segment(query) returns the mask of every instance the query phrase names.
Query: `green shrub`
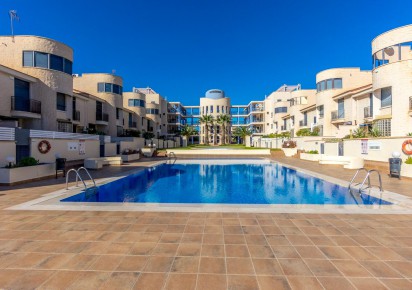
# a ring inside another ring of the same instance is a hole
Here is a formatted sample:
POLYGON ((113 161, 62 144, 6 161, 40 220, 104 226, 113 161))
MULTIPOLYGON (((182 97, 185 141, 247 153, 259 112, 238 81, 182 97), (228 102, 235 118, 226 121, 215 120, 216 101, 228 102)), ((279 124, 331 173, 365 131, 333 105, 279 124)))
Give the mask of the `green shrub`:
POLYGON ((412 156, 410 156, 406 159, 405 164, 408 164, 412 165, 412 156))
POLYGON ((407 136, 412 136, 412 132, 410 132, 405 135, 407 136))
POLYGON ((146 139, 151 139, 155 137, 154 133, 150 132, 144 132, 143 134, 143 138, 146 139))
POLYGON ((39 164, 39 161, 32 157, 28 157, 21 159, 18 165, 20 167, 34 166, 39 164))
POLYGON ((318 150, 311 150, 307 152, 304 153, 311 154, 319 154, 318 150))

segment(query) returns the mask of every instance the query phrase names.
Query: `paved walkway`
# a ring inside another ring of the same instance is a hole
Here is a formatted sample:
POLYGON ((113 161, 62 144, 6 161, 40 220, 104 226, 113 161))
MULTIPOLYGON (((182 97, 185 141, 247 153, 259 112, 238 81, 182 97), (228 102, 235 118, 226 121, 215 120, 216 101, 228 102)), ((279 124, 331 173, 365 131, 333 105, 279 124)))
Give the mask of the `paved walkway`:
MULTIPOLYGON (((13 289, 248 289, 412 289, 412 215, 255 214, 235 213, 186 213, 51 211, 10 211, 3 208, 36 198, 43 194, 62 188, 64 181, 61 179, 42 181, 11 188, 0 187, 0 217, 0 288, 13 289)), ((343 179, 353 174, 340 168, 331 166, 320 166, 294 159, 283 159, 279 161, 343 179)), ((128 166, 106 168, 96 174, 103 177, 143 166, 148 163, 138 162, 128 166)), ((404 180, 399 183, 388 183, 384 186, 389 190, 396 187, 407 191, 410 181, 404 180)))

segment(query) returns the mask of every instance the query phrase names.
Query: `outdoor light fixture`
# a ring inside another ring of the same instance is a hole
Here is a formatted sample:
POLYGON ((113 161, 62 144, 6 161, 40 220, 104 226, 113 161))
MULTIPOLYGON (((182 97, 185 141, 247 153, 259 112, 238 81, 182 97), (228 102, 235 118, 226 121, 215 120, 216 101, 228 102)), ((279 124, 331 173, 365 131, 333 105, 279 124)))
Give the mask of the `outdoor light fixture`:
POLYGON ((6 159, 6 160, 9 164, 9 167, 10 169, 15 161, 15 157, 13 156, 8 156, 6 159))
POLYGON ((401 154, 400 152, 395 151, 393 152, 392 153, 392 157, 395 158, 400 158, 401 154))

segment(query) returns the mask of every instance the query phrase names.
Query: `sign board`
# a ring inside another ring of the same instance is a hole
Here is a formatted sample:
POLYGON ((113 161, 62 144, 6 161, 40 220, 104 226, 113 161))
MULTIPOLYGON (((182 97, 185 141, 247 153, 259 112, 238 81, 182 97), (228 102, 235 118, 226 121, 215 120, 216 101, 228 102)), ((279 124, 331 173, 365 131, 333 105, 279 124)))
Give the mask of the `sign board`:
POLYGON ((79 155, 85 155, 86 153, 86 151, 85 140, 79 140, 79 155))
POLYGON ((80 145, 76 142, 69 142, 67 143, 68 147, 68 151, 77 151, 78 149, 78 145, 80 145))
POLYGON ((361 142, 361 154, 368 154, 368 139, 362 139, 361 142))
POLYGON ((381 142, 373 141, 369 141, 368 145, 368 149, 371 150, 381 150, 381 144, 382 146, 381 142))

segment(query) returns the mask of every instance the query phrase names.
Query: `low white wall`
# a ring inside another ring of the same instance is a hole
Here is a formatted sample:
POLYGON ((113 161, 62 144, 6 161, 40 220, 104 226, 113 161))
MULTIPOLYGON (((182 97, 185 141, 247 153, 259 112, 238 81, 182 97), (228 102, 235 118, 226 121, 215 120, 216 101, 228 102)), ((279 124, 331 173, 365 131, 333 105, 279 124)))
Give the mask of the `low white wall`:
POLYGON ((172 152, 174 152, 176 156, 183 155, 223 155, 227 156, 234 155, 255 156, 271 155, 270 154, 270 149, 254 149, 256 150, 248 149, 243 150, 241 149, 232 149, 234 150, 226 149, 215 149, 211 150, 205 149, 206 150, 198 149, 194 150, 192 149, 184 150, 178 149, 180 150, 176 150, 170 149, 172 150, 166 150, 167 153, 172 152))
MULTIPOLYGON (((117 156, 117 144, 115 143, 106 143, 104 148, 105 153, 104 151, 105 157, 117 156)), ((98 157, 100 156, 95 156, 98 157)))
POLYGON ((33 166, 13 168, 12 169, 0 168, 0 184, 9 184, 29 180, 50 176, 55 174, 55 163, 48 164, 44 164, 33 166))
POLYGON ((14 157, 15 160, 16 154, 16 143, 13 141, 0 141, 0 167, 4 167, 4 166, 8 165, 8 163, 6 159, 8 157, 14 157))
POLYGON ((324 147, 324 154, 326 155, 337 156, 338 154, 338 143, 329 143, 325 142, 324 147))
POLYGON ((120 141, 120 152, 122 152, 126 149, 133 149, 137 150, 143 148, 145 144, 145 139, 143 138, 133 138, 133 141, 120 141))
POLYGON ((72 160, 76 160, 88 158, 99 157, 99 148, 100 144, 98 140, 84 140, 85 148, 85 154, 80 154, 79 145, 79 140, 59 139, 45 139, 31 138, 31 157, 35 158, 41 163, 51 163, 55 162, 57 153, 61 158, 65 158, 69 161, 72 160), (40 153, 38 149, 38 145, 41 140, 46 140, 50 143, 51 147, 50 151, 45 154, 40 153), (77 150, 69 150, 70 145, 77 145, 77 150))
POLYGON ((392 152, 396 151, 401 153, 401 157, 403 161, 409 156, 402 152, 402 145, 405 140, 411 140, 412 137, 394 137, 390 138, 378 138, 368 139, 368 149, 366 154, 362 154, 362 139, 350 139, 344 140, 344 154, 347 155, 361 157, 366 160, 375 161, 388 162, 388 159, 392 157, 392 152), (375 148, 377 144, 381 148, 379 149, 369 148, 370 144, 375 148))
POLYGON ((320 156, 322 155, 318 154, 312 154, 304 153, 300 153, 300 159, 304 160, 313 161, 318 161, 320 160, 320 156))

